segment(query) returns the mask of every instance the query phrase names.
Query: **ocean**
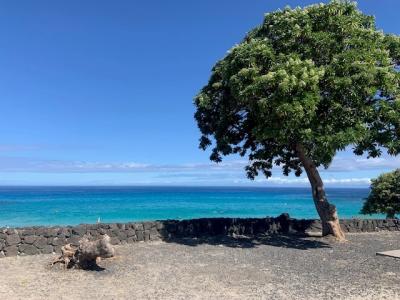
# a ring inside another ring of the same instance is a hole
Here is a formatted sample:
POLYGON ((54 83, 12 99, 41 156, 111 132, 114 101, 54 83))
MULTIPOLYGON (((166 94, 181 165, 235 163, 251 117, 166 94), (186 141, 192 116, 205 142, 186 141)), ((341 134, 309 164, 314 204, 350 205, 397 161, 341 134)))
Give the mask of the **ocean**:
MULTIPOLYGON (((277 216, 284 212, 289 213, 291 217, 300 218, 318 218, 311 196, 310 188, 289 188, 219 187, 0 187, 0 227, 8 226, 12 227, 40 225, 74 225, 84 223, 95 223, 99 220, 104 223, 168 219, 181 219, 211 217, 254 217, 277 216)), ((367 217, 359 214, 364 199, 368 194, 368 188, 327 188, 327 194, 330 201, 337 205, 340 218, 367 217)), ((375 215, 372 217, 385 217, 375 215)))

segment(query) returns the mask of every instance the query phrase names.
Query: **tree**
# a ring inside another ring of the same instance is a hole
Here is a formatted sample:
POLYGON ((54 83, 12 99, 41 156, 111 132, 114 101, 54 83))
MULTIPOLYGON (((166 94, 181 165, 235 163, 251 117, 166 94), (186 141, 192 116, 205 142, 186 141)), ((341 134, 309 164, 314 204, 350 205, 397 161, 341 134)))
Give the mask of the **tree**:
POLYGON ((387 218, 395 218, 396 214, 400 213, 400 168, 392 172, 381 174, 377 179, 372 180, 370 193, 365 202, 361 211, 362 214, 366 214, 381 213, 386 214, 387 218))
POLYGON ((392 156, 400 152, 400 102, 399 95, 400 37, 384 33, 376 29, 374 17, 363 14, 352 1, 333 1, 328 4, 321 4, 295 9, 287 8, 266 14, 262 24, 249 32, 241 43, 233 47, 226 56, 215 64, 208 83, 195 98, 196 113, 195 118, 201 131, 200 146, 203 150, 212 145, 211 161, 220 162, 223 156, 231 154, 248 155, 249 161, 246 171, 249 178, 254 179, 261 171, 268 179, 274 164, 282 167, 283 174, 287 175, 293 171, 297 177, 305 170, 312 188, 312 195, 322 223, 323 235, 333 234, 336 238, 344 240, 335 206, 328 202, 318 167, 328 168, 336 153, 351 145, 356 155, 366 154, 370 157, 378 157, 385 148, 392 156))

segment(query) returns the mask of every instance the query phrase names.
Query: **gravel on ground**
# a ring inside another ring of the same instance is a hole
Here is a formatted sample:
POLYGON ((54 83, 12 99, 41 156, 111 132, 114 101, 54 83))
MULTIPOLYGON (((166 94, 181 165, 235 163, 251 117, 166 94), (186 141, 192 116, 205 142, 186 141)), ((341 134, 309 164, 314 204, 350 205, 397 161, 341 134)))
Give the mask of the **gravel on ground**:
POLYGON ((347 234, 347 243, 337 243, 327 239, 315 237, 306 238, 293 236, 269 236, 254 238, 236 238, 184 239, 166 242, 145 242, 116 246, 116 254, 114 258, 101 261, 102 271, 65 270, 48 266, 56 255, 40 255, 4 258, 0 259, 0 299, 400 299, 400 260, 376 255, 378 251, 400 249, 400 232, 380 232, 379 233, 347 234))

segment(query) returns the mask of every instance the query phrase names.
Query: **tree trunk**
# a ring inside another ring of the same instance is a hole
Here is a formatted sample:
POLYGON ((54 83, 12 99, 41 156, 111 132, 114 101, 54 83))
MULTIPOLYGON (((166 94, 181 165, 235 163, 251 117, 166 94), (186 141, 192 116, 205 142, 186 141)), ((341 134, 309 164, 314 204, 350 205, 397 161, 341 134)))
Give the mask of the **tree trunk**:
POLYGON ((340 226, 337 212, 336 207, 328 202, 325 192, 322 180, 315 164, 307 155, 305 150, 302 145, 297 145, 296 149, 300 160, 306 172, 311 185, 313 198, 316 208, 321 220, 322 226, 322 236, 333 235, 338 241, 346 241, 345 236, 340 226))
POLYGON ((104 235, 103 238, 95 241, 90 241, 84 236, 79 242, 79 247, 73 247, 70 243, 62 247, 62 255, 51 264, 60 263, 64 264, 65 268, 73 268, 89 270, 92 269, 98 269, 97 260, 99 258, 108 258, 114 256, 114 249, 110 243, 110 238, 108 235, 104 235))

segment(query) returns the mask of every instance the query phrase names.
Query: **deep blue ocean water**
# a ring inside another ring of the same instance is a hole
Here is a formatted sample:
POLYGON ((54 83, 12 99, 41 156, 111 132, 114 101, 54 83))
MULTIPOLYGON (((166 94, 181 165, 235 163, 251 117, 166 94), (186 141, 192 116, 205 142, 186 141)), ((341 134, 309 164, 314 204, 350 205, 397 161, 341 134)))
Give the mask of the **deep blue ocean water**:
MULTIPOLYGON (((96 223, 99 217, 101 222, 124 222, 144 220, 197 218, 206 217, 254 217, 277 216, 286 211, 291 217, 302 218, 318 218, 311 196, 309 188, 259 188, 237 187, 0 187, 0 226, 63 225, 73 225, 83 223, 96 223)), ((327 193, 330 201, 336 204, 341 218, 360 217, 364 218, 369 216, 358 215, 364 199, 368 194, 368 188, 328 188, 327 193)))

